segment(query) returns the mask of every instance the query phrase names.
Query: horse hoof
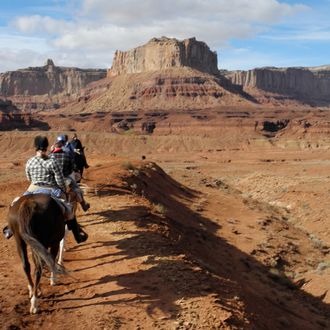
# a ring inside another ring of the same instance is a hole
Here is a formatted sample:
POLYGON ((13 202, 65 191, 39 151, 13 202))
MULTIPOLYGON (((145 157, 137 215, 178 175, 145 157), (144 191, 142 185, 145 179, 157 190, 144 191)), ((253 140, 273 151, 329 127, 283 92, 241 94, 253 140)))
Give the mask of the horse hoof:
POLYGON ((30 310, 30 314, 37 314, 38 312, 38 308, 34 307, 31 307, 30 310))

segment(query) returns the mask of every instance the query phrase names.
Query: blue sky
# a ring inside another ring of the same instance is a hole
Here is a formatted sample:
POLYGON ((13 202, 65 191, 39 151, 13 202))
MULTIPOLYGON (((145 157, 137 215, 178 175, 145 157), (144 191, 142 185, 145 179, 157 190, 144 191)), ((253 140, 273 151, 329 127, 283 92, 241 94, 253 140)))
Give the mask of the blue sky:
POLYGON ((309 66, 330 65, 330 21, 327 16, 330 11, 330 0, 310 1, 252 0, 78 0, 10 0, 1 0, 0 5, 0 72, 33 66, 42 66, 47 58, 52 58, 56 65, 96 68, 110 68, 115 49, 126 50, 144 44, 153 37, 168 36, 182 40, 194 36, 199 40, 205 41, 210 47, 218 52, 218 65, 220 69, 249 69, 266 66, 286 67, 291 66, 309 66))

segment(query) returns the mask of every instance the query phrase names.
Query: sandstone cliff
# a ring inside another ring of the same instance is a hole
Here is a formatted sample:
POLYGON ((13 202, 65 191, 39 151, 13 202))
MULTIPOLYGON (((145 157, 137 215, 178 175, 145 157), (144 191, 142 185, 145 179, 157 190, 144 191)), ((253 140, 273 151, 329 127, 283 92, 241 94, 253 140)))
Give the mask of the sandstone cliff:
POLYGON ((155 71, 173 67, 189 67, 212 74, 218 74, 217 61, 217 54, 211 51, 207 45, 203 42, 198 41, 194 38, 186 39, 182 41, 172 38, 163 37, 161 38, 154 38, 144 45, 125 52, 121 51, 116 51, 112 67, 108 72, 108 76, 114 76, 127 73, 138 73, 150 71, 155 71))
POLYGON ((4 96, 7 97, 20 95, 25 96, 42 95, 46 95, 50 96, 61 93, 69 95, 78 93, 79 91, 89 83, 104 78, 106 75, 106 70, 96 69, 85 69, 62 67, 55 66, 52 60, 47 60, 46 65, 41 67, 31 67, 24 69, 2 73, 0 75, 0 96, 4 96))
POLYGON ((235 84, 241 85, 246 90, 250 92, 254 88, 267 92, 279 94, 289 98, 315 105, 328 105, 330 102, 330 66, 321 66, 312 68, 305 67, 291 68, 259 68, 247 71, 238 71, 224 72, 225 76, 231 80, 235 84))

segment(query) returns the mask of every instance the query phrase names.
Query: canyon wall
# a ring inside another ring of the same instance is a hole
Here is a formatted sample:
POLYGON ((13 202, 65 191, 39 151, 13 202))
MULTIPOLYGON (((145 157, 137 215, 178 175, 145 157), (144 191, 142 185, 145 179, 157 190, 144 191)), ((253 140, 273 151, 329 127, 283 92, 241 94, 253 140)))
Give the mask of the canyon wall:
POLYGON ((52 60, 48 59, 46 65, 41 67, 31 67, 14 71, 5 72, 0 74, 0 96, 7 97, 20 95, 25 96, 42 95, 46 95, 50 96, 61 93, 64 93, 68 95, 79 93, 81 89, 91 82, 104 78, 106 75, 106 70, 98 69, 84 69, 64 67, 59 67, 55 66, 52 60))
POLYGON ((246 90, 250 88, 256 88, 268 92, 275 93, 287 96, 291 98, 312 103, 320 103, 328 104, 330 101, 330 66, 309 67, 286 68, 259 68, 247 71, 224 71, 223 74, 232 81, 232 83, 240 85, 246 90))
POLYGON ((108 76, 115 76, 127 73, 138 73, 150 71, 155 71, 175 67, 189 67, 212 74, 218 74, 217 61, 217 54, 209 49, 206 43, 198 41, 194 38, 186 39, 182 41, 172 38, 163 37, 161 38, 153 38, 145 45, 126 51, 116 51, 112 67, 108 72, 108 76))

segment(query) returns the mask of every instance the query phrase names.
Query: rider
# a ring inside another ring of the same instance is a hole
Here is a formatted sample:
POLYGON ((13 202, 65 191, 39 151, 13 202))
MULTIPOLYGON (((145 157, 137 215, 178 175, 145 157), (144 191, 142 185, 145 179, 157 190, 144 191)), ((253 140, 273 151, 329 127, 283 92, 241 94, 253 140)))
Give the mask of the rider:
POLYGON ((70 143, 74 150, 75 149, 83 151, 82 150, 84 149, 81 142, 76 133, 74 133, 71 141, 70 142, 70 143))
POLYGON ((63 147, 62 148, 64 152, 66 152, 74 161, 74 149, 70 142, 68 140, 68 135, 64 134, 66 135, 59 135, 56 140, 57 142, 61 142, 63 143, 63 147))
MULTIPOLYGON (((28 193, 31 193, 40 191, 48 193, 55 197, 65 199, 66 197, 65 190, 66 192, 65 180, 60 166, 54 158, 48 157, 47 152, 48 145, 49 145, 47 137, 43 136, 36 136, 34 140, 34 144, 36 152, 36 155, 28 160, 26 166, 25 170, 27 178, 31 183, 27 190, 28 193)), ((66 221, 69 229, 73 232, 76 241, 79 243, 86 241, 88 236, 86 233, 82 232, 75 217, 66 221)), ((3 231, 6 238, 11 238, 12 232, 10 236, 10 229, 5 227, 3 231)))
MULTIPOLYGON (((87 169, 88 168, 89 168, 84 150, 85 149, 82 144, 76 133, 74 133, 71 141, 70 142, 70 146, 74 151, 77 154, 75 155, 79 155, 81 162, 78 163, 82 164, 79 166, 82 166, 87 169)), ((82 175, 82 170, 81 173, 82 175)))
POLYGON ((76 194, 77 201, 81 204, 82 209, 86 212, 90 207, 90 204, 85 201, 83 195, 82 191, 76 183, 72 175, 73 169, 74 167, 73 160, 69 155, 69 153, 63 150, 64 146, 64 141, 58 138, 58 142, 56 142, 52 151, 50 155, 50 158, 52 158, 56 159, 62 170, 64 177, 69 180, 73 190, 76 194))
POLYGON ((57 197, 63 197, 65 193, 66 189, 65 183, 63 175, 61 168, 57 162, 53 159, 49 158, 47 154, 48 142, 47 137, 41 136, 37 136, 34 141, 35 151, 36 149, 36 155, 28 160, 26 166, 25 172, 28 180, 31 183, 27 190, 29 192, 33 192, 40 189, 48 189, 54 192, 53 189, 57 189, 57 197))

